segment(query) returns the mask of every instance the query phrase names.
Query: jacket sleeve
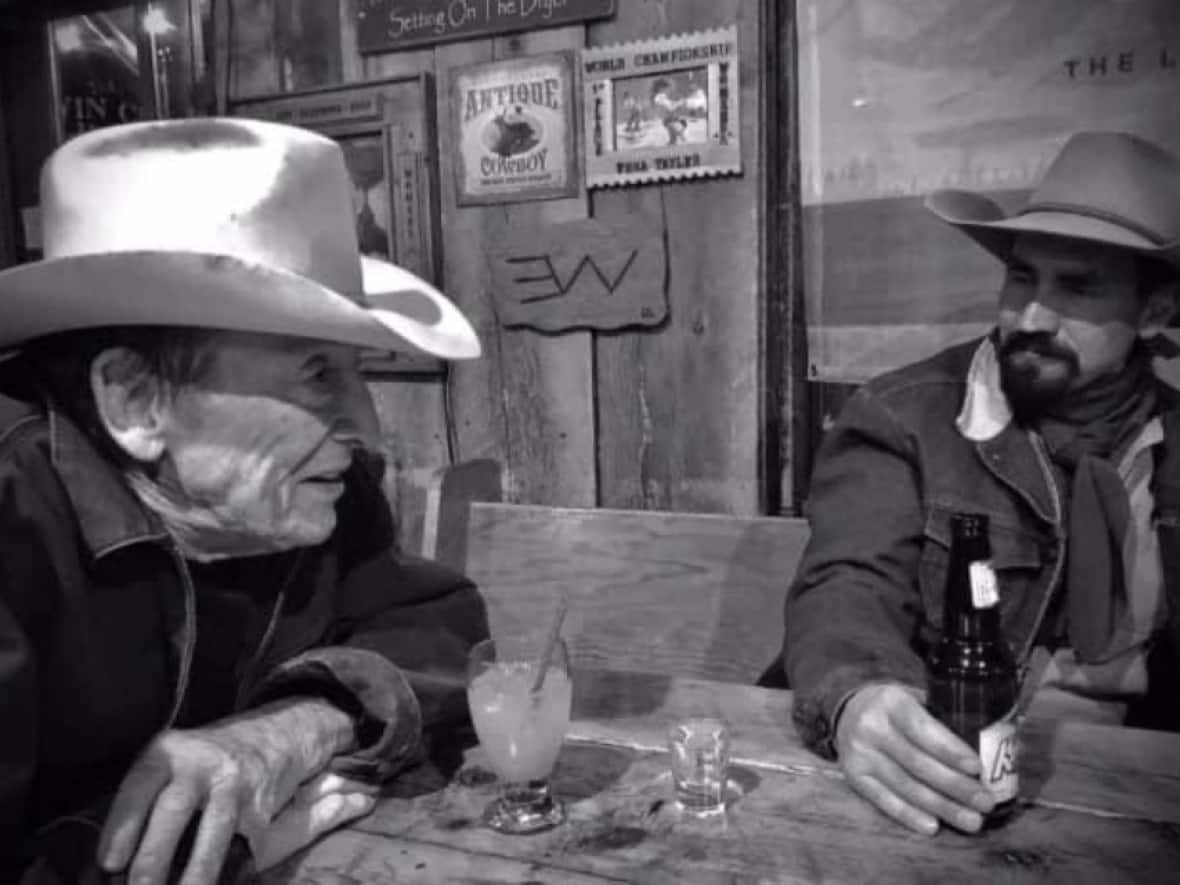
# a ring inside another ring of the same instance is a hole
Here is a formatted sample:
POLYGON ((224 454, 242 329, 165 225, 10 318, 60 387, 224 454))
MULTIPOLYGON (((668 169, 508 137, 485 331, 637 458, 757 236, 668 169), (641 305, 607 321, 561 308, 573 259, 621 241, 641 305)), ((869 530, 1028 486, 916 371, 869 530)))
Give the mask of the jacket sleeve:
POLYGON ((388 504, 371 473, 359 476, 341 513, 339 547, 342 569, 333 604, 332 622, 319 646, 283 663, 266 675, 250 696, 251 705, 278 696, 309 692, 324 696, 353 716, 359 747, 354 753, 333 761, 334 769, 356 776, 384 780, 417 756, 421 734, 467 725, 466 667, 469 648, 489 634, 485 606, 474 585, 465 577, 438 564, 397 551, 388 504))
POLYGON ((818 456, 809 494, 810 539, 785 603, 784 664, 795 695, 793 717, 803 742, 820 754, 832 759, 835 721, 844 701, 858 688, 871 682, 897 682, 921 687, 925 686, 924 663, 909 644, 922 616, 917 576, 923 536, 923 511, 915 441, 869 386, 857 391, 826 436, 818 456))
POLYGON ((0 791, 0 881, 16 880, 16 873, 30 858, 21 856, 29 847, 32 834, 26 832, 28 815, 27 802, 36 762, 36 675, 32 652, 24 632, 4 599, 3 587, 0 587, 0 724, 0 791))

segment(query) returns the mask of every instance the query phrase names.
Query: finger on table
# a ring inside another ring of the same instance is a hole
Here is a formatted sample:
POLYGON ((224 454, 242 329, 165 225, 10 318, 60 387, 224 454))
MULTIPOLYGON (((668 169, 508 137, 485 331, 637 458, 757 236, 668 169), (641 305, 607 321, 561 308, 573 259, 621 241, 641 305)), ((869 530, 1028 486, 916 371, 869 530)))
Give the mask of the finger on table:
POLYGON ((97 851, 98 864, 110 873, 124 869, 131 861, 145 825, 157 799, 171 779, 170 773, 162 766, 141 759, 131 769, 121 784, 106 816, 97 851))
POLYGON ((217 882, 235 832, 239 809, 237 789, 233 784, 214 788, 202 813, 199 825, 180 885, 213 885, 217 882))
POLYGON ((128 879, 132 882, 165 882, 179 843, 193 815, 199 807, 201 798, 191 785, 172 783, 162 791, 157 798, 146 827, 128 871, 128 879))

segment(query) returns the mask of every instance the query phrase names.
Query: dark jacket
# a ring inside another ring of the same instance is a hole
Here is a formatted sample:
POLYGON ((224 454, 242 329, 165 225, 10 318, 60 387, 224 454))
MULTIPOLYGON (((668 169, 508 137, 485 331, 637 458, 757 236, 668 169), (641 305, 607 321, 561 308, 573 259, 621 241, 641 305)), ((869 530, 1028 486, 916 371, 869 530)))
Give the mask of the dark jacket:
MULTIPOLYGON (((785 602, 785 673, 795 693, 794 719, 804 741, 819 753, 832 756, 833 718, 841 701, 855 688, 872 681, 894 681, 925 688, 924 658, 941 622, 951 513, 966 510, 989 515, 992 557, 1001 588, 1001 623, 1019 661, 1024 662, 1045 618, 1063 566, 1066 539, 1059 490, 1040 438, 1011 424, 994 439, 976 443, 961 435, 954 422, 964 400, 966 375, 979 340, 945 350, 927 360, 874 379, 856 393, 826 435, 817 460, 809 495, 810 540, 785 602)), ((1137 725, 1174 728, 1180 727, 1180 672, 1175 665, 1180 645, 1180 394, 1159 382, 1165 442, 1156 448, 1152 486, 1169 618, 1149 654, 1149 698, 1132 712, 1137 725)))
POLYGON ((0 881, 71 881, 72 854, 89 861, 105 807, 137 754, 161 729, 195 727, 277 697, 310 694, 326 697, 354 717, 360 748, 333 762, 334 768, 360 778, 385 779, 416 756, 422 728, 445 728, 465 717, 465 670, 467 649, 488 632, 483 604, 471 582, 435 564, 396 553, 391 515, 372 467, 358 456, 348 473, 334 534, 320 547, 202 566, 185 561, 156 517, 142 506, 119 474, 60 412, 37 403, 0 394, 0 881))

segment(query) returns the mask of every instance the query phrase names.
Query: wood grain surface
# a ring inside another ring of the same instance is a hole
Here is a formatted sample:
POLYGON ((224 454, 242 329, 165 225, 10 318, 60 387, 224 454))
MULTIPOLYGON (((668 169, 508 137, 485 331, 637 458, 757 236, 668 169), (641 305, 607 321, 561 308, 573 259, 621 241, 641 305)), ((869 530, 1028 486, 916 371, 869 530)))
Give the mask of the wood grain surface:
POLYGON ((663 218, 667 246, 669 318, 661 327, 595 337, 600 506, 741 514, 759 513, 758 454, 763 425, 760 419, 761 335, 759 208, 764 202, 759 156, 761 133, 761 26, 759 4, 740 0, 651 0, 647 2, 621 2, 613 20, 589 25, 588 46, 598 46, 733 25, 738 27, 742 172, 741 177, 594 190, 591 195, 593 216, 610 225, 640 214, 663 218))
POLYGON ((560 593, 571 603, 564 633, 575 660, 580 666, 607 667, 751 683, 772 660, 781 648, 783 600, 809 530, 802 519, 549 507, 476 503, 471 507, 466 570, 487 598, 493 631, 543 631, 560 593))
POLYGON ((932 838, 907 833, 853 794, 833 766, 805 753, 787 722, 790 693, 617 672, 576 672, 575 717, 552 782, 567 804, 569 822, 548 833, 527 837, 503 836, 481 827, 478 818, 498 789, 479 747, 465 749, 461 764, 425 766, 402 777, 372 814, 267 874, 266 882, 641 882, 645 883, 798 882, 1173 882, 1180 860, 1180 736, 1103 726, 1070 729, 1039 722, 1056 737, 1048 742, 1033 739, 1024 755, 1026 767, 1047 773, 1006 827, 971 837, 947 830, 932 838), (662 737, 667 724, 681 717, 708 713, 725 715, 735 738, 725 817, 704 821, 685 816, 674 805, 662 737), (1067 807, 1057 798, 1085 795, 1088 807, 1067 807))

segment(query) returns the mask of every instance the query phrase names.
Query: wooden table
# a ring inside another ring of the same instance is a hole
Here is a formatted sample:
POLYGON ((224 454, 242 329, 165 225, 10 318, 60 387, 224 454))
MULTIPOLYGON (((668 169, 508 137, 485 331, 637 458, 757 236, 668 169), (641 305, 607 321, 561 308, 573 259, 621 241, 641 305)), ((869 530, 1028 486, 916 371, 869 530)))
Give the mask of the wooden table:
POLYGON ((481 827, 478 816, 498 789, 478 747, 457 751, 452 764, 426 765, 402 776, 370 816, 332 835, 266 875, 266 883, 547 883, 898 882, 1068 882, 1072 883, 1180 882, 1180 735, 1085 724, 1031 720, 1025 725, 1021 811, 1004 829, 972 837, 945 830, 933 838, 908 833, 853 795, 836 768, 803 749, 789 720, 791 694, 737 685, 614 672, 577 673, 573 722, 555 774, 555 790, 566 799, 569 822, 553 831, 526 837, 505 836, 481 827), (701 820, 684 817, 673 805, 663 737, 669 722, 691 715, 722 716, 729 722, 733 739, 732 788, 737 795, 724 818, 701 820))

